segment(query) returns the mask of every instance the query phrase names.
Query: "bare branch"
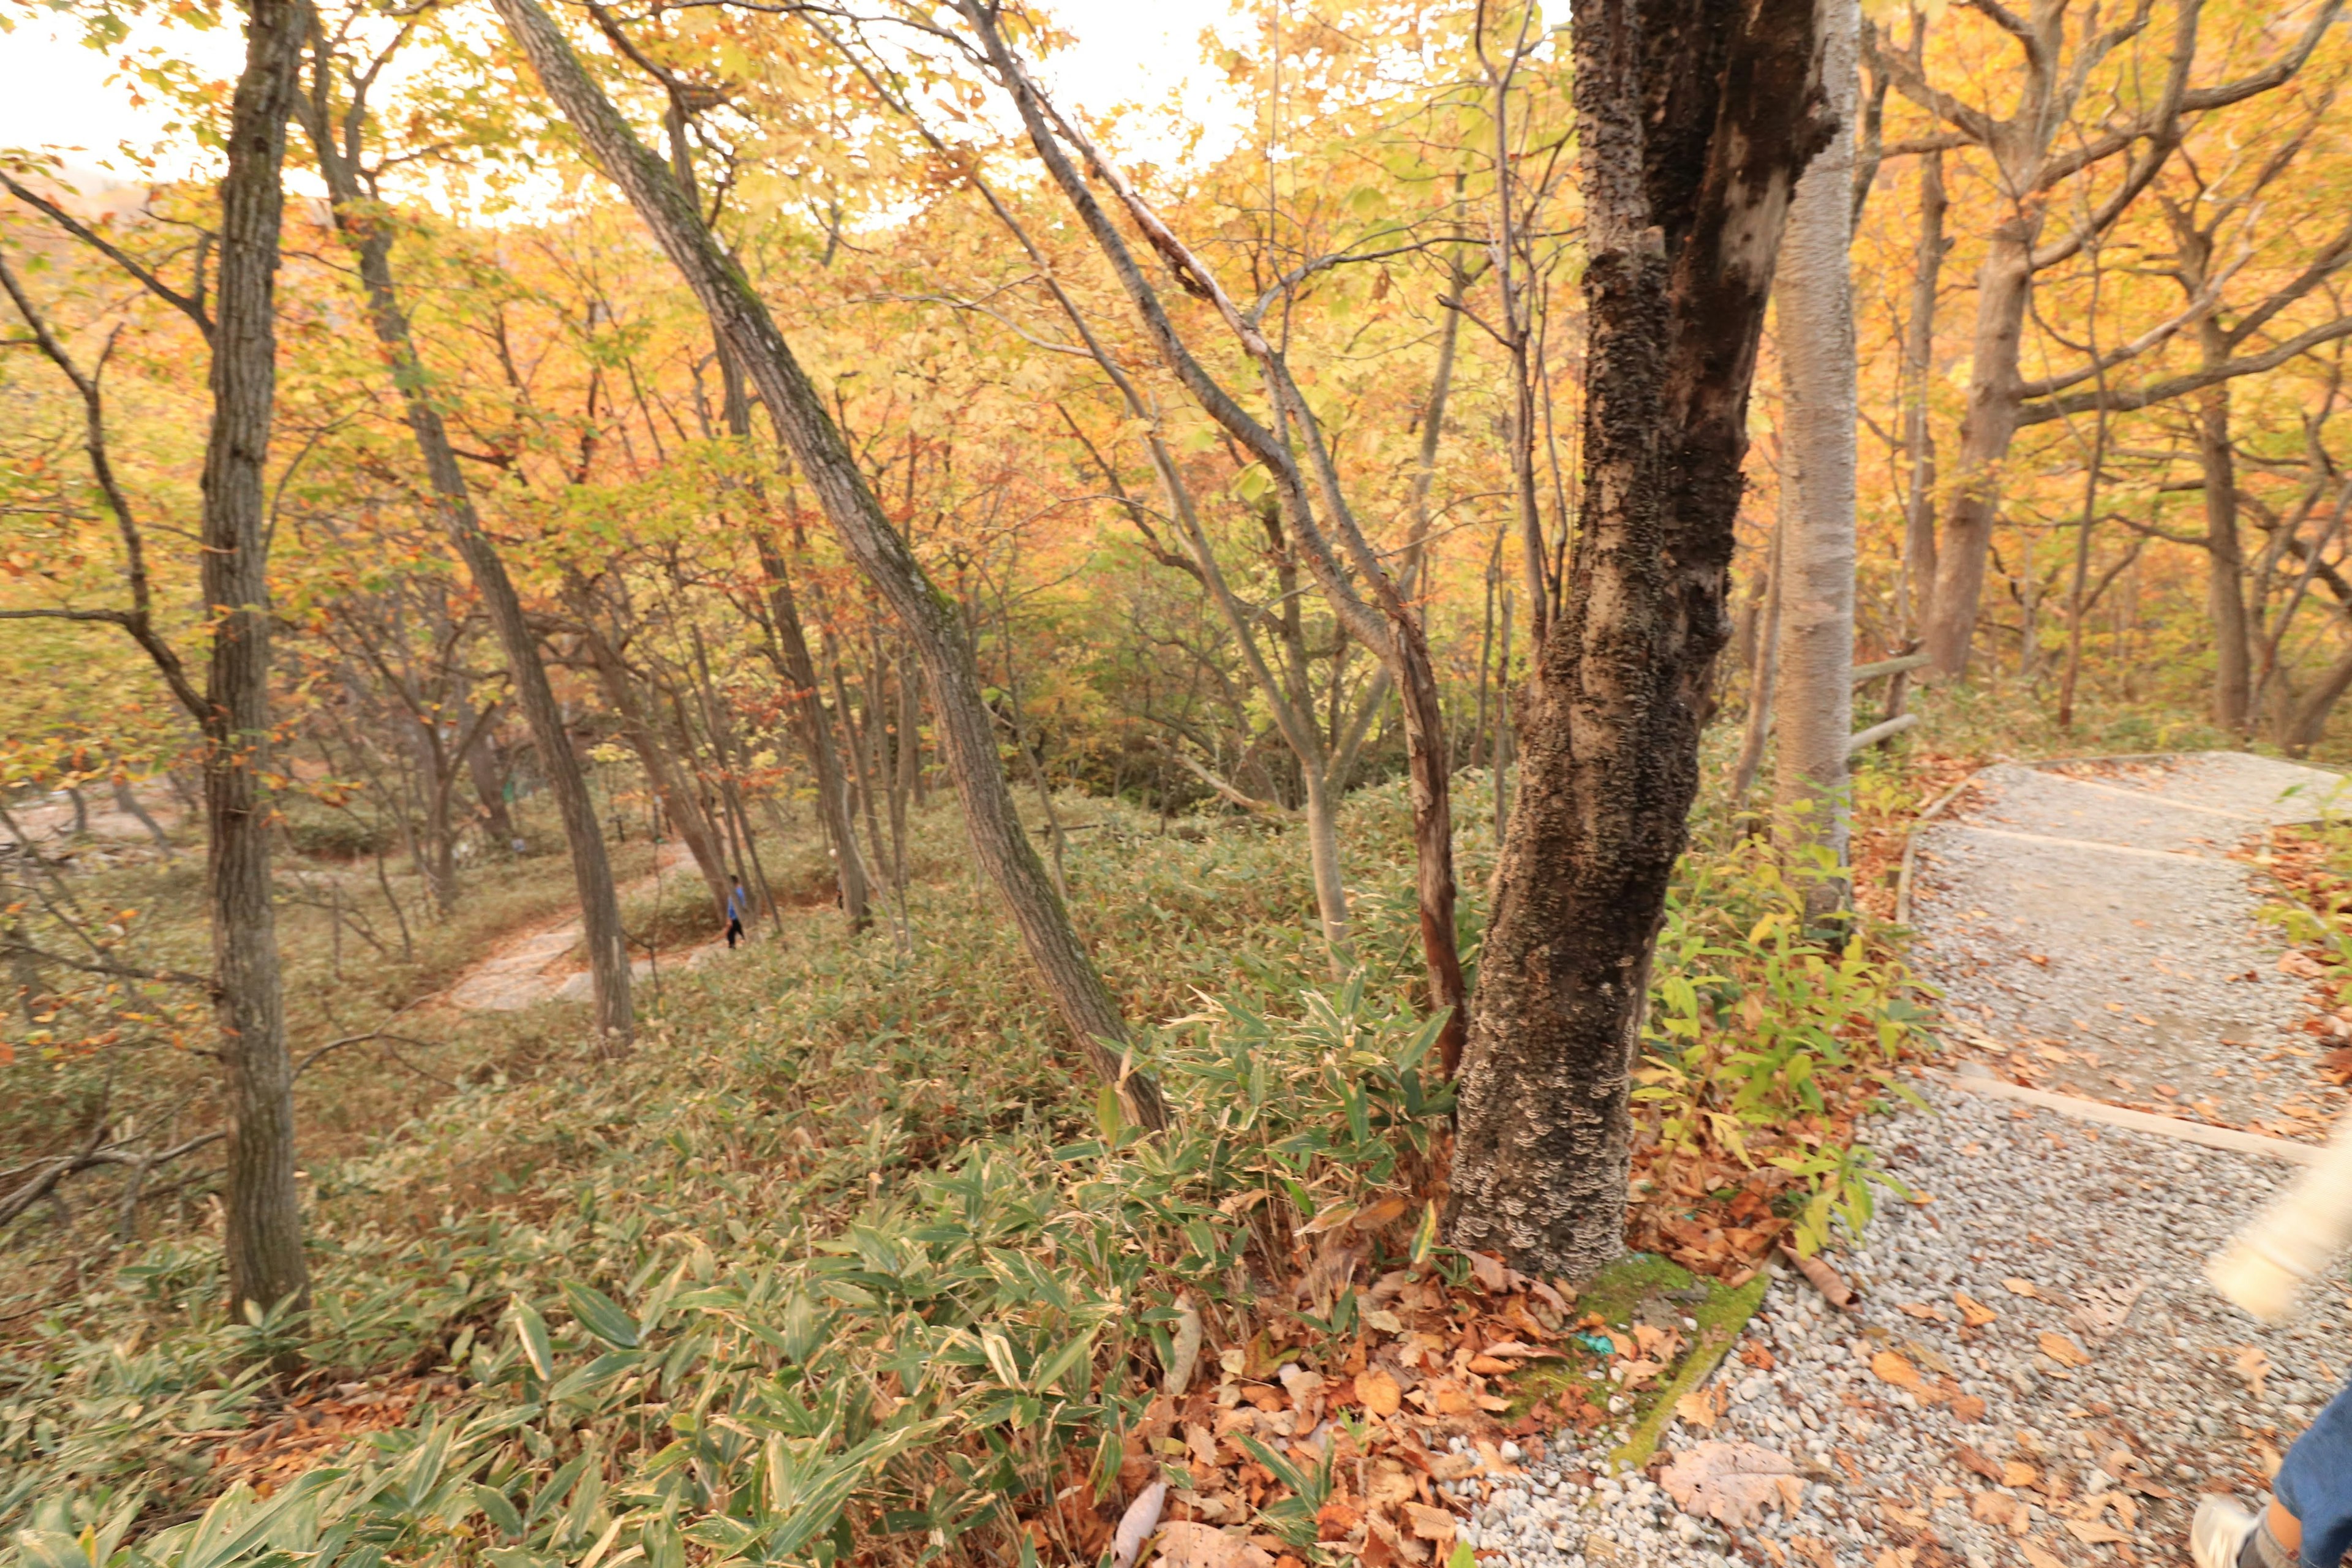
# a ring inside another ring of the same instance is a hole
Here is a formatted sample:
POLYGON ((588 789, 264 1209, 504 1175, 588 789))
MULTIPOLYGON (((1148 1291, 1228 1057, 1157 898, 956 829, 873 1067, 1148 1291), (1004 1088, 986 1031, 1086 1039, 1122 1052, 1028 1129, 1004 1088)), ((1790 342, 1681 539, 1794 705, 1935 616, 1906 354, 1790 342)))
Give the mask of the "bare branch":
POLYGON ((213 324, 203 304, 200 258, 198 292, 191 297, 173 289, 136 260, 64 210, 5 173, 0 173, 0 184, 18 199, 37 209, 67 231, 118 265, 152 293, 189 318, 210 345, 213 336, 213 324))

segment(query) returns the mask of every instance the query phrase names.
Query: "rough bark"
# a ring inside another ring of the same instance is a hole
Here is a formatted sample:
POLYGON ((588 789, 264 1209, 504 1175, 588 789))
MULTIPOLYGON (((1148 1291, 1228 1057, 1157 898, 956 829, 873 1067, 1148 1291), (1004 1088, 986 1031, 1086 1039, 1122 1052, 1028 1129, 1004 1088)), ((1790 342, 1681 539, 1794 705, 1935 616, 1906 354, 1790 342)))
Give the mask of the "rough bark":
POLYGON ((1588 350, 1584 488, 1564 602, 1520 699, 1522 761, 1482 963, 1462 1085, 1449 1226, 1456 1245, 1499 1252, 1521 1268, 1586 1277, 1622 1247, 1630 1124, 1630 1081, 1654 939, 1697 782, 1698 721, 1713 666, 1730 632, 1725 601, 1756 348, 1790 190, 1830 129, 1820 117, 1812 0, 1587 1, 1574 15, 1575 102, 1586 205, 1588 350))
POLYGON ((473 581, 505 655, 509 675, 564 829, 590 966, 594 1034, 600 1050, 613 1055, 626 1049, 634 1035, 631 973, 616 890, 593 801, 520 598, 501 556, 483 528, 400 305, 391 259, 392 233, 364 196, 358 173, 363 104, 351 105, 339 141, 333 134, 323 76, 304 114, 330 191, 332 217, 358 262, 372 329, 387 353, 413 438, 424 463, 438 521, 473 581))
POLYGON ((1776 278, 1776 329, 1783 386, 1784 476, 1792 492, 1780 540, 1780 622, 1778 641, 1779 742, 1775 761, 1774 839, 1800 872, 1808 914, 1817 918, 1844 906, 1851 802, 1848 777, 1854 607, 1857 368, 1849 252, 1853 217, 1853 174, 1860 19, 1859 0, 1820 0, 1825 110, 1841 121, 1830 146, 1807 167, 1790 208, 1776 278))
POLYGON ((939 743, 957 789, 975 857, 1004 900, 1057 1010, 1103 1078, 1118 1087, 1130 1119, 1149 1129, 1165 1126, 1168 1113, 1154 1084, 1128 1061, 1126 1022, 1080 942, 1024 832, 999 762, 993 729, 955 609, 932 584, 885 515, 814 387, 761 301, 711 235, 659 157, 646 147, 585 73, 561 32, 537 0, 496 0, 497 8, 549 91, 608 177, 618 184, 712 320, 712 324, 749 375, 848 554, 890 605, 923 665, 932 700, 939 743))
POLYGON ((296 1174, 292 1085, 272 902, 269 841, 273 814, 261 778, 270 768, 270 631, 266 469, 275 395, 275 279, 278 259, 286 124, 298 93, 306 8, 292 0, 249 0, 245 65, 235 90, 220 198, 219 274, 209 385, 214 413, 202 478, 202 592, 215 616, 205 687, 205 807, 216 1001, 228 1121, 225 1230, 229 1293, 239 1312, 306 1302, 308 1283, 296 1174))

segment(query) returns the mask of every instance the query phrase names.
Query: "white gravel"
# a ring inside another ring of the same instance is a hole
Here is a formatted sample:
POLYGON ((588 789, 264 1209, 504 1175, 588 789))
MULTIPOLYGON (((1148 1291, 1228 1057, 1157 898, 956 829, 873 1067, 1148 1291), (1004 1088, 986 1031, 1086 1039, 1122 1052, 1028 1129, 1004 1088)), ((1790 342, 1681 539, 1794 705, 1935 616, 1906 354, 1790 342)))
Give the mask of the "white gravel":
MULTIPOLYGON (((1792 1460, 1804 1482, 1801 1503, 1738 1531, 1681 1512, 1648 1475, 1601 1476, 1607 1444, 1581 1448, 1565 1433, 1522 1479, 1457 1483, 1478 1500, 1465 1538, 1487 1563, 1586 1568, 1658 1563, 1718 1568, 1733 1559, 1803 1568, 2185 1562, 2187 1518, 2201 1490, 2259 1496, 2265 1465, 2352 1372, 2352 1302, 2342 1277, 2316 1291, 2297 1323, 2267 1331, 2220 1300, 2202 1280, 2205 1260, 2293 1172, 2285 1163, 2115 1129, 1921 1082, 1934 1112, 1906 1111, 1875 1123, 1872 1139, 1888 1170, 1933 1201, 1884 1200, 1863 1248, 1839 1260, 1864 1295, 1854 1313, 1836 1313, 1794 1275, 1774 1279, 1759 1313, 1711 1382, 1728 1405, 1711 1430, 1672 1429, 1659 1458, 1708 1441, 1748 1441, 1792 1460), (1880 1379, 1869 1363, 1886 1350, 1985 1402, 1976 1422, 1880 1379), (1962 1444, 1982 1463, 2031 1465, 2034 1484, 2007 1487, 1961 1462, 1962 1444), (2092 1359, 2070 1369, 2041 1350, 2043 1333, 2063 1335, 2092 1359), (1956 1290, 2000 1314, 1979 1329, 1963 1329, 1956 1290), (2131 1500, 2086 1524, 2088 1500, 2120 1489, 2131 1500), (1946 1321, 1902 1311, 1905 1304, 1935 1308, 1946 1321)), ((2254 926, 2246 873, 2190 837, 2226 847, 2261 821, 2303 812, 2279 797, 2287 766, 2224 755, 2098 775, 2093 790, 2015 767, 1996 773, 1975 810, 1932 840, 1936 862, 1918 896, 1923 956, 1971 1029, 2003 1047, 2057 1016, 2103 1026, 2064 1037, 2123 1075, 2179 1076, 2182 1062, 2245 1066, 2249 1034, 2266 1043, 2301 1017, 2300 988, 2228 978, 2276 960, 2254 926), (2174 1028, 2116 1027, 2108 1000, 2154 1017, 2139 995, 2161 983, 2174 1028), (2054 837, 2200 855, 2193 860, 2051 846, 2054 837)), ((2244 1104, 2275 1103, 2246 1073, 2244 1104)))

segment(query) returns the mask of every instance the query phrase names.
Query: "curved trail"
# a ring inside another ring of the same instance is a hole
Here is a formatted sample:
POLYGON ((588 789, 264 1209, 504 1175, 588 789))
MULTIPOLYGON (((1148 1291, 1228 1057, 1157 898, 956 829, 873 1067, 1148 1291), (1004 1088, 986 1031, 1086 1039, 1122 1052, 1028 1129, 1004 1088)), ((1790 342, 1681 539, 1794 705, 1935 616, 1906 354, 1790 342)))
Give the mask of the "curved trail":
MULTIPOLYGON (((592 994, 593 977, 578 954, 583 929, 577 914, 565 920, 534 928, 502 943, 498 950, 471 966, 442 995, 443 1002, 462 1011, 514 1012, 551 1001, 587 1002, 592 994)), ((663 850, 657 871, 618 889, 623 899, 655 889, 657 878, 665 878, 691 864, 684 846, 673 844, 663 850)), ((726 947, 721 939, 661 956, 663 966, 675 970, 697 969, 726 947)), ((632 962, 633 977, 642 980, 652 974, 654 961, 642 957, 632 962)))
POLYGON ((2075 1115, 1982 1091, 1989 1079, 1934 1073, 1915 1081, 1933 1110, 1890 1116, 1871 1135, 1886 1168, 1930 1202, 1883 1197, 1864 1246, 1838 1261, 1864 1294, 1853 1314, 1834 1312, 1791 1274, 1775 1279, 1758 1316, 1709 1385, 1723 1409, 1707 1430, 1678 1425, 1661 1446, 1662 1459, 1712 1443, 1751 1444, 1795 1496, 1736 1529, 1683 1511, 1650 1477, 1591 1479, 1601 1456, 1563 1440, 1529 1478, 1496 1486, 1470 1527, 1484 1562, 1573 1567, 2018 1568, 2186 1563, 2186 1521, 2202 1490, 2259 1496, 2267 1468, 2352 1369, 2352 1285, 2339 1273, 2311 1291, 2298 1322, 2266 1330, 2221 1301, 2203 1280, 2205 1260, 2300 1167, 2289 1159, 2344 1111, 2346 1096, 2318 1071, 2336 1038, 2258 912, 2255 868, 2229 855, 2268 824, 2313 817, 2340 784, 2336 774, 2231 752, 2119 763, 1997 766, 1920 839, 1916 963, 1946 993, 1948 1062, 2061 1096, 2075 1115), (2232 1150, 2091 1119, 2123 1105, 2231 1130, 2232 1150))

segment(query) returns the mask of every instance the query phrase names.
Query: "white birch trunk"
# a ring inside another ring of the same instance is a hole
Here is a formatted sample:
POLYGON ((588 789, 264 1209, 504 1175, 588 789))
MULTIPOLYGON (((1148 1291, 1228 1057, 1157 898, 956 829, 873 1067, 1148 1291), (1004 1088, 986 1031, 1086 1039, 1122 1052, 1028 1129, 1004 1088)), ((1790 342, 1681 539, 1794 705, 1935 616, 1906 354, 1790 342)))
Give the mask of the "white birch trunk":
POLYGON ((1847 745, 1851 731, 1855 538, 1857 368, 1849 259, 1860 14, 1857 0, 1820 0, 1823 89, 1840 127, 1832 144, 1806 171, 1796 190, 1782 243, 1775 302, 1785 402, 1785 484, 1790 488, 1780 552, 1774 834, 1783 856, 1807 861, 1824 849, 1842 875, 1807 886, 1807 910, 1817 915, 1843 905, 1848 834, 1847 745))

